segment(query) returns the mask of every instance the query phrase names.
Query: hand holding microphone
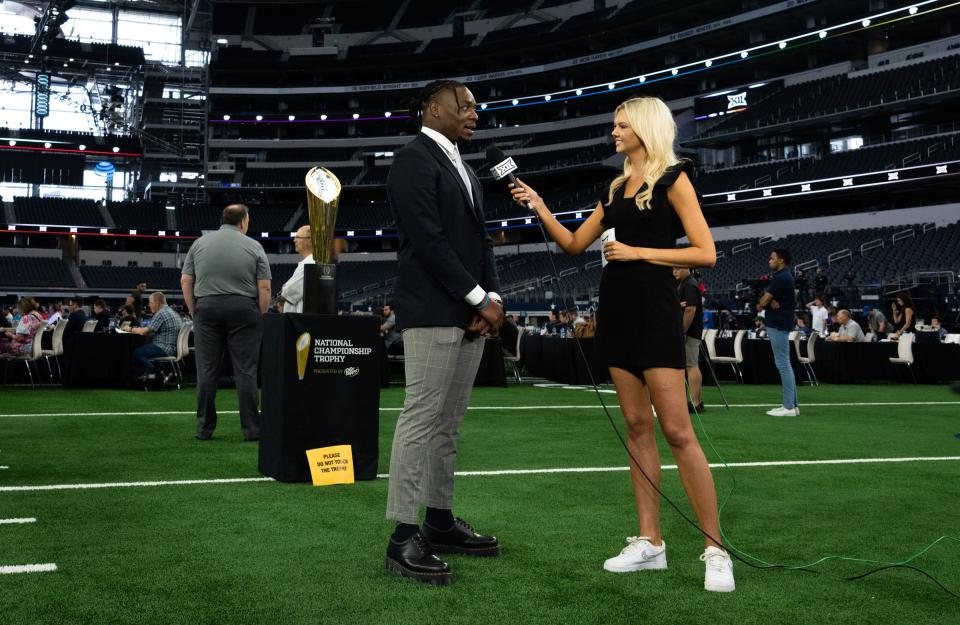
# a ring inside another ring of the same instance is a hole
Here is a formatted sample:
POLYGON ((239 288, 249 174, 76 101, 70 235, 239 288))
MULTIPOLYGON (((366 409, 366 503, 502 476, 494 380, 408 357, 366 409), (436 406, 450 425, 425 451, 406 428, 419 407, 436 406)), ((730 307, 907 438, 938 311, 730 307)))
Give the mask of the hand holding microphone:
POLYGON ((519 179, 514 179, 516 180, 511 189, 511 193, 515 201, 533 212, 538 213, 542 209, 546 210, 546 207, 538 193, 519 179))
POLYGON ((491 144, 486 151, 486 161, 493 164, 490 170, 496 180, 505 182, 513 195, 514 200, 532 212, 538 212, 542 208, 546 208, 538 194, 515 177, 513 173, 518 168, 512 158, 507 158, 499 147, 491 144))

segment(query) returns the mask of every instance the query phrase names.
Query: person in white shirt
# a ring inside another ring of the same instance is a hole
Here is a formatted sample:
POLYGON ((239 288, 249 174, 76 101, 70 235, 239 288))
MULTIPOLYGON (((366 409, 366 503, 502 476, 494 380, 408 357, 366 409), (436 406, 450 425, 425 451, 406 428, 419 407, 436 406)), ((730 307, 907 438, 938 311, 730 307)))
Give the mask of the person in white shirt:
POLYGON ((844 309, 837 312, 837 320, 839 324, 839 329, 837 333, 831 335, 828 340, 839 342, 864 342, 865 336, 859 324, 851 318, 850 312, 844 309))
POLYGON ((808 303, 806 307, 810 310, 811 316, 811 326, 813 331, 823 336, 826 331, 828 312, 824 306, 820 298, 815 298, 812 302, 808 303))
POLYGON ((294 238, 294 249, 303 258, 297 265, 292 276, 282 287, 280 297, 281 311, 287 313, 301 313, 303 309, 303 292, 304 264, 314 264, 310 225, 304 225, 298 229, 294 238))

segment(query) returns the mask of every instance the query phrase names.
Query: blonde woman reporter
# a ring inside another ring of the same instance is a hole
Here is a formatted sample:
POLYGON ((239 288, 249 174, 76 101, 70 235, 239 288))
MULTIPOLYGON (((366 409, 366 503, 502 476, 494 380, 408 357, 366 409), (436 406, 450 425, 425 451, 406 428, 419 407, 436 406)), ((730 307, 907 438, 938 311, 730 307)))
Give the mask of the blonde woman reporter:
MULTIPOLYGON (((645 472, 659 486, 661 466, 654 433, 654 406, 660 427, 678 465, 682 484, 702 528, 709 536, 720 540, 716 493, 710 469, 692 427, 684 389, 684 359, 679 299, 671 267, 712 267, 716 260, 714 244, 691 182, 692 163, 678 160, 673 149, 676 127, 668 107, 658 98, 633 98, 617 107, 612 134, 617 152, 626 155, 623 174, 617 177, 587 220, 573 233, 557 221, 535 190, 520 181, 512 193, 518 203, 529 201, 550 235, 567 254, 578 255, 603 235, 606 264, 602 274, 597 322, 597 347, 609 370, 627 426, 630 452, 645 472), (677 250, 676 239, 687 235, 691 246, 677 250)), ((604 570, 619 573, 667 568, 666 547, 661 535, 659 496, 631 462, 632 483, 639 517, 640 536, 627 538, 628 546, 604 563, 604 570)), ((735 589, 731 558, 721 545, 707 538, 705 551, 699 558, 705 562, 705 589, 727 593, 735 589)))

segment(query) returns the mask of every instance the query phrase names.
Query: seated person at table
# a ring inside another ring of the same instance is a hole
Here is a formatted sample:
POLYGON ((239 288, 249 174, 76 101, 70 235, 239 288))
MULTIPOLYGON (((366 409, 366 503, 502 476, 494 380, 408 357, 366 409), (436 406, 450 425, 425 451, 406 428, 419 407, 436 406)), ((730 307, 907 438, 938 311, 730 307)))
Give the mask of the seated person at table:
POLYGON ((139 321, 135 315, 132 305, 126 304, 117 311, 117 326, 126 331, 129 331, 130 327, 136 327, 139 325, 139 321))
POLYGON ((97 325, 95 329, 96 332, 108 331, 110 324, 110 316, 105 301, 102 299, 97 299, 93 305, 93 317, 97 319, 97 325))
POLYGON ((30 297, 22 297, 17 304, 21 315, 19 322, 15 329, 4 329, 0 337, 0 357, 16 357, 28 355, 32 353, 34 339, 45 326, 45 322, 40 314, 36 300, 30 297))
POLYGON ((931 318, 931 329, 938 333, 938 338, 941 342, 945 338, 948 333, 946 329, 942 325, 939 317, 935 316, 931 318))
POLYGON ((165 295, 159 291, 155 291, 149 296, 148 303, 149 308, 154 314, 148 326, 132 328, 131 333, 152 337, 152 341, 135 349, 133 353, 135 367, 144 372, 149 372, 156 369, 156 365, 152 362, 153 358, 169 356, 175 356, 177 352, 177 339, 182 323, 181 319, 167 304, 165 295))
POLYGON ((865 336, 859 324, 851 318, 849 310, 844 309, 837 312, 837 321, 839 325, 837 332, 831 334, 827 339, 835 342, 864 342, 865 336))
POLYGON ((808 322, 807 316, 804 312, 796 316, 796 329, 801 335, 804 339, 809 338, 812 330, 808 322))
POLYGON ((881 311, 876 308, 871 308, 867 314, 869 329, 878 338, 882 338, 889 331, 889 324, 886 317, 881 311))
POLYGON ((64 341, 70 341, 76 334, 81 332, 86 321, 87 317, 82 307, 82 299, 78 297, 69 298, 67 305, 68 315, 68 322, 63 335, 64 341))

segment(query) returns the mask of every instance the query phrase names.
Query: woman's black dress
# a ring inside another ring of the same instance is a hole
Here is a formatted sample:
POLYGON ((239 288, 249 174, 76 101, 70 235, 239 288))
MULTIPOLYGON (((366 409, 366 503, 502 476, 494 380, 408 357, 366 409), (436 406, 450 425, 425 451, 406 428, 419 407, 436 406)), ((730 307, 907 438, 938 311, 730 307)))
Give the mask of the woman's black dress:
MULTIPOLYGON (((680 303, 677 286, 670 267, 656 265, 641 261, 610 261, 602 272, 597 319, 597 343, 601 359, 606 366, 624 369, 641 378, 644 370, 651 368, 666 368, 683 369, 685 365, 680 303)), ((655 184, 650 209, 641 209, 636 205, 634 196, 624 199, 624 186, 617 190, 611 203, 607 205, 604 197, 603 229, 615 228, 615 240, 634 247, 675 248, 677 239, 684 236, 683 227, 667 197, 667 190, 677 179, 681 171, 686 171, 689 178, 693 179, 693 164, 684 160, 668 170, 655 184)))

